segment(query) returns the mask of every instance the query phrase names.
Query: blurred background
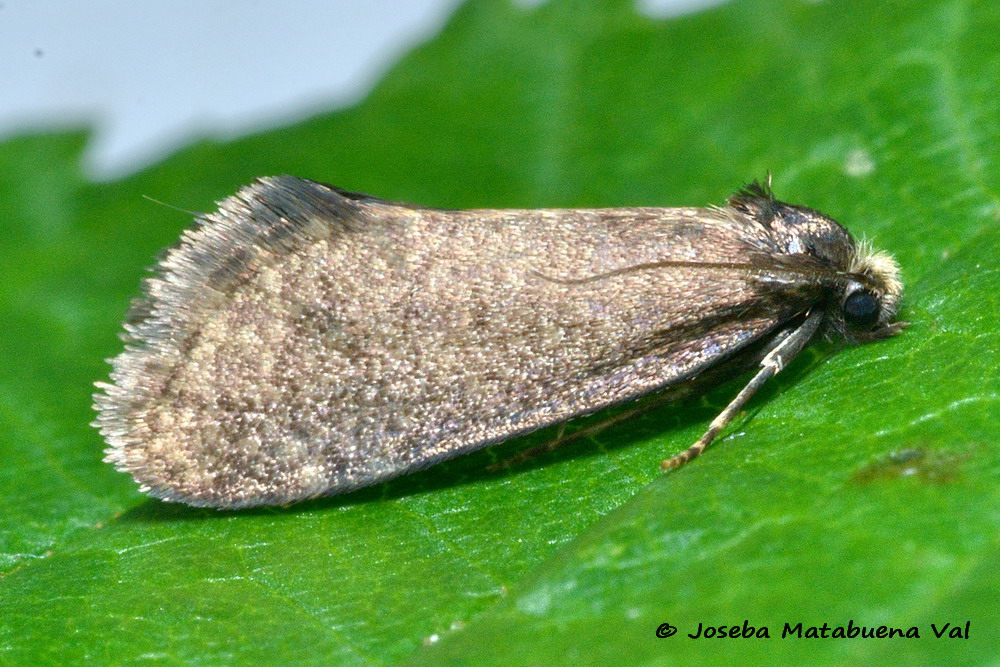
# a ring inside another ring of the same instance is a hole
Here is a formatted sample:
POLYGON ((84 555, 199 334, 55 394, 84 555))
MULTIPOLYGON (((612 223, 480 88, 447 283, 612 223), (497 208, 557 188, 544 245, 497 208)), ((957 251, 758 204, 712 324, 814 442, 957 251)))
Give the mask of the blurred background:
MULTIPOLYGON (((84 172, 96 181, 116 178, 153 163, 195 138, 231 139, 239 135, 281 125, 360 101, 391 65, 412 48, 436 35, 463 0, 302 0, 294 2, 264 2, 180 0, 164 4, 110 0, 70 3, 48 0, 6 0, 0 4, 0 141, 22 132, 88 126, 94 130, 84 155, 84 172)), ((723 0, 636 0, 636 10, 648 16, 666 18, 718 4, 723 0)), ((510 0, 528 12, 547 0, 510 0)))
POLYGON ((360 0, 333 2, 169 2, 0 0, 0 511, 0 664, 398 664, 731 664, 996 664, 998 566, 1000 351, 1000 223, 1000 4, 986 0, 919 2, 739 0, 724 3, 656 0, 360 0), (819 345, 767 386, 707 457, 676 474, 660 475, 659 460, 691 444, 739 389, 738 382, 688 402, 667 405, 506 473, 489 473, 489 464, 554 437, 554 428, 365 491, 282 509, 232 514, 191 510, 146 499, 130 478, 101 461, 104 442, 90 423, 94 380, 106 380, 124 314, 154 258, 192 224, 189 211, 205 211, 260 175, 288 173, 391 199, 445 207, 673 206, 721 203, 740 185, 771 172, 780 197, 819 209, 898 257, 906 283, 903 336, 830 354, 819 345), (922 640, 691 642, 685 636, 700 624, 744 622, 779 633, 784 623, 920 627, 922 640), (971 642, 934 639, 930 625, 969 623, 971 642), (654 631, 665 622, 683 629, 672 639, 657 640, 654 631))

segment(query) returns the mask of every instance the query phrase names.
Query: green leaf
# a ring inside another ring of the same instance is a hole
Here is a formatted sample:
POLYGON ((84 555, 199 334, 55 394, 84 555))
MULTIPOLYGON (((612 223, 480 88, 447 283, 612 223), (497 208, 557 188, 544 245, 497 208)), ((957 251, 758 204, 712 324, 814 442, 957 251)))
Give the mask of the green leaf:
POLYGON ((747 1, 667 22, 643 18, 627 2, 556 0, 531 11, 500 0, 472 0, 438 38, 409 54, 359 107, 225 144, 202 142, 133 177, 115 183, 87 184, 76 167, 87 132, 26 136, 0 145, 0 264, 0 452, 0 488, 6 501, 0 527, 0 659, 14 663, 297 663, 302 664, 723 662, 899 663, 993 663, 1000 647, 993 624, 1000 585, 998 406, 1000 183, 1000 7, 986 0, 930 3, 747 1), (144 499, 130 479, 100 462, 102 442, 89 424, 92 381, 106 377, 123 311, 157 250, 175 241, 190 217, 142 199, 144 194, 186 209, 203 210, 257 176, 288 172, 395 199, 448 207, 672 205, 718 204, 737 186, 769 170, 781 198, 821 209, 895 254, 904 268, 907 330, 893 340, 847 349, 820 344, 772 382, 704 458, 663 476, 657 462, 690 444, 740 386, 731 382, 703 398, 667 406, 505 473, 486 472, 487 464, 554 436, 552 429, 367 491, 283 508, 224 514, 144 499), (918 627, 921 639, 780 639, 783 624, 846 626, 918 627), (770 630, 771 639, 692 640, 696 625, 742 625, 770 630), (930 625, 968 623, 970 639, 935 639, 930 625), (663 622, 680 628, 672 638, 653 636, 663 622))

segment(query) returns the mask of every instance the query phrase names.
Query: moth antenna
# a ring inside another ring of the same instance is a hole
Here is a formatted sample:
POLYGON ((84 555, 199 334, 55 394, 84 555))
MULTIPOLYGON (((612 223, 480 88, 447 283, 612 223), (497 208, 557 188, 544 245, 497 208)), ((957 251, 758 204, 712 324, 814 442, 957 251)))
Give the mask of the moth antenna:
POLYGON ((202 217, 207 214, 201 212, 191 211, 162 201, 154 198, 148 195, 143 194, 142 197, 147 200, 154 203, 173 210, 187 214, 195 218, 202 217))
POLYGON ((584 284, 640 271, 667 268, 690 268, 711 269, 755 275, 765 268, 772 274, 780 272, 789 275, 815 279, 842 280, 857 277, 853 273, 816 268, 804 269, 797 269, 771 266, 765 267, 750 263, 703 262, 691 261, 663 261, 638 264, 580 278, 561 278, 550 276, 538 271, 531 271, 532 274, 547 281, 566 285, 584 284))
POLYGON ((815 311, 808 316, 803 323, 777 344, 760 362, 761 368, 757 373, 739 393, 711 423, 707 431, 688 449, 662 462, 660 467, 665 470, 677 468, 697 457, 703 452, 756 392, 772 377, 782 370, 808 343, 819 328, 824 315, 823 311, 815 311))

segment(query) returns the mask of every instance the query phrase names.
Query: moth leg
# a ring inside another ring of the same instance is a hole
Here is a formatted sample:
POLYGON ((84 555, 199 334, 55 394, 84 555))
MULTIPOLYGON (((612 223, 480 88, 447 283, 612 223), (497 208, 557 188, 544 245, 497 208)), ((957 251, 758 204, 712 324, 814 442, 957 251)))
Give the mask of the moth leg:
POLYGON ((497 462, 489 465, 485 469, 489 472, 495 472, 520 464, 544 453, 554 450, 570 441, 574 440, 581 436, 577 433, 572 434, 568 437, 565 436, 566 422, 560 424, 557 435, 551 440, 540 445, 529 448, 497 462))
POLYGON ((644 401, 629 409, 569 434, 565 435, 565 423, 561 425, 555 438, 538 446, 531 447, 486 467, 487 471, 494 472, 517 465, 579 439, 591 436, 601 432, 608 428, 654 409, 665 403, 672 402, 677 397, 672 393, 667 392, 650 400, 644 401))
POLYGON ((711 423, 707 431, 688 449, 662 462, 660 468, 667 470, 679 467, 698 456, 707 448, 717 435, 733 418, 764 383, 783 369, 805 346, 816 332, 825 314, 821 311, 816 311, 807 316, 799 327, 788 334, 764 356, 760 363, 761 368, 741 391, 711 423))

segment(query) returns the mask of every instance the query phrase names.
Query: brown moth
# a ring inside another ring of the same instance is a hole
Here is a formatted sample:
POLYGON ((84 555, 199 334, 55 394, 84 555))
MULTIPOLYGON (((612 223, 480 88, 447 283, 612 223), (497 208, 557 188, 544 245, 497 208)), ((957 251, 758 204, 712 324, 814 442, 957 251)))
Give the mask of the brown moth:
POLYGON ((758 368, 757 373, 694 446, 662 464, 672 468, 698 455, 762 384, 784 366, 819 332, 861 343, 892 336, 904 325, 893 321, 902 289, 894 259, 855 241, 839 223, 811 209, 777 201, 768 187, 754 183, 730 198, 726 207, 503 210, 443 210, 390 202, 303 179, 284 176, 259 180, 224 201, 164 255, 130 311, 124 331, 125 349, 112 363, 111 384, 98 383, 96 425, 109 443, 106 460, 134 476, 142 490, 157 498, 222 509, 281 504, 366 487, 557 422, 663 389, 758 368))

